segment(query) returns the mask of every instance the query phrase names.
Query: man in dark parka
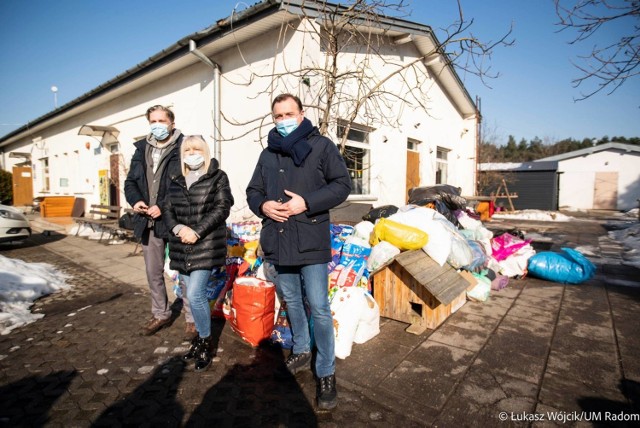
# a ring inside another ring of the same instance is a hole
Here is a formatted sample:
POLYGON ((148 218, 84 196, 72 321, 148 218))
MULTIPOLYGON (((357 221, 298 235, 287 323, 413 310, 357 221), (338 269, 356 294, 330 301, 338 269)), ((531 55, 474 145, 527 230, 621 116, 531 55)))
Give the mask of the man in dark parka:
POLYGON ((346 200, 351 190, 350 179, 344 160, 333 142, 320 134, 305 116, 300 98, 289 94, 281 94, 272 101, 272 112, 275 126, 268 134, 268 146, 261 154, 247 189, 247 199, 250 209, 263 220, 260 241, 266 262, 274 264, 278 274, 276 284, 279 294, 285 300, 293 336, 293 351, 284 363, 290 374, 310 368, 311 356, 309 325, 303 301, 303 286, 310 307, 317 350, 316 371, 318 378, 318 408, 331 409, 337 405, 337 395, 335 383, 335 336, 332 317, 328 299, 328 263, 331 259, 329 210, 346 200))

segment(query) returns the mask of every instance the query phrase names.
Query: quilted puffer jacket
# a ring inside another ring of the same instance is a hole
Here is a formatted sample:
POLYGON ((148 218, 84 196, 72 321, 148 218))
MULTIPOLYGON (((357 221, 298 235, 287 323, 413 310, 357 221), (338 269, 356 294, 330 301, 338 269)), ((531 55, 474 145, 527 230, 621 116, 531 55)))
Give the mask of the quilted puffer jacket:
POLYGON ((227 251, 226 232, 226 221, 234 201, 226 173, 220 169, 217 160, 212 159, 208 171, 187 189, 185 177, 181 174, 172 173, 171 182, 163 211, 164 220, 169 231, 179 224, 186 225, 195 231, 200 237, 194 244, 185 244, 181 242, 180 238, 171 232, 169 234, 169 244, 170 268, 176 270, 182 274, 188 274, 196 270, 210 270, 215 267, 224 265, 227 251))

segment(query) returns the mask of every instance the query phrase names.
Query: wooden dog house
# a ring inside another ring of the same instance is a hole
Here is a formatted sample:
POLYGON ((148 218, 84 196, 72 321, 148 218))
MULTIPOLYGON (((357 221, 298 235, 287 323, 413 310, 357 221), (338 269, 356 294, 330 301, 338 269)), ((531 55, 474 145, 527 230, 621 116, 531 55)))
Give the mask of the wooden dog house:
POLYGON ((405 331, 416 334, 422 334, 427 328, 435 329, 466 302, 466 290, 470 283, 453 268, 447 264, 441 267, 421 249, 404 252, 398 255, 390 264, 373 274, 373 287, 374 297, 379 306, 381 316, 411 324, 405 331))

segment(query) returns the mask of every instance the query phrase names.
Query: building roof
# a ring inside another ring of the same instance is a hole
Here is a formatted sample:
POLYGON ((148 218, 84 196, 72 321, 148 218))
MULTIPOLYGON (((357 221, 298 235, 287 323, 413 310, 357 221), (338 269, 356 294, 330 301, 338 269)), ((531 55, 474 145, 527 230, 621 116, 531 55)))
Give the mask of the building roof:
MULTIPOLYGON (((29 122, 25 125, 0 138, 0 146, 4 146, 30 136, 35 137, 43 129, 115 98, 199 61, 195 55, 191 55, 191 49, 194 45, 203 53, 210 57, 241 42, 257 37, 266 30, 280 26, 285 22, 294 21, 302 15, 315 19, 321 19, 323 9, 332 8, 336 10, 345 9, 345 6, 309 0, 264 0, 238 12, 219 20, 210 27, 187 36, 158 53, 75 99, 29 122)), ((461 81, 449 59, 440 47, 440 43, 429 26, 391 17, 379 16, 379 31, 389 36, 398 43, 413 42, 421 55, 425 56, 424 63, 438 79, 439 84, 463 116, 467 118, 479 115, 474 102, 461 81)), ((367 25, 363 18, 362 25, 367 25)))
POLYGON ((558 167, 558 161, 543 161, 545 162, 536 161, 534 162, 510 163, 483 163, 479 164, 479 171, 508 171, 512 172, 541 171, 557 171, 558 167))
POLYGON ((634 152, 640 155, 640 145, 635 145, 618 143, 614 142, 610 142, 583 149, 581 149, 565 153, 536 160, 535 162, 550 161, 560 161, 588 155, 603 151, 614 150, 626 152, 634 152))

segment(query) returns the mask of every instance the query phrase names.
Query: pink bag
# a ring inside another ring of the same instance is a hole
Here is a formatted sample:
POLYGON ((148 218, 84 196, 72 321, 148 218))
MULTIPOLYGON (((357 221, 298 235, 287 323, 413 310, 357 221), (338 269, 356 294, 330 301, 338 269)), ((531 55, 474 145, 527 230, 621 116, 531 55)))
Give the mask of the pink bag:
POLYGON ((492 257, 498 261, 503 261, 523 247, 527 246, 532 240, 523 240, 515 236, 508 233, 504 233, 491 239, 492 257))

